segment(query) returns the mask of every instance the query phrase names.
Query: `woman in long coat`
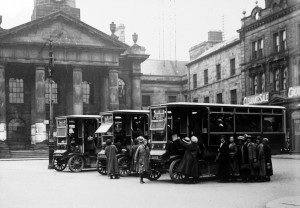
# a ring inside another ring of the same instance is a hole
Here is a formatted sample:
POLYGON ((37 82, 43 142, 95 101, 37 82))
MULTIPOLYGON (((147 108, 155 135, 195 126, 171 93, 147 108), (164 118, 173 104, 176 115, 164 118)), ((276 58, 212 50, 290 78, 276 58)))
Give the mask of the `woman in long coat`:
MULTIPOLYGON (((137 165, 137 171, 140 175, 140 183, 145 183, 143 180, 143 178, 147 176, 150 172, 151 171, 150 166, 150 149, 147 144, 147 140, 143 138, 143 143, 140 145, 138 147, 135 154, 134 159, 134 160, 137 165)), ((138 141, 140 138, 141 137, 138 137, 138 141)))
POLYGON ((262 143, 261 138, 257 138, 257 144, 256 149, 257 157, 257 161, 259 165, 259 167, 257 169, 257 176, 259 181, 261 181, 265 180, 266 176, 266 166, 264 149, 264 145, 262 143))
POLYGON ((272 162, 271 157, 271 149, 269 145, 269 142, 267 138, 264 138, 263 141, 264 149, 265 159, 266 175, 266 180, 269 181, 270 181, 270 176, 274 175, 273 174, 272 162))
POLYGON ((234 141, 234 137, 230 137, 229 152, 230 160, 229 158, 230 170, 230 174, 233 180, 237 179, 236 178, 239 174, 239 170, 237 154, 238 149, 236 143, 234 141))
POLYGON ((218 166, 218 177, 220 178, 221 182, 225 182, 228 181, 230 173, 229 152, 229 146, 227 142, 225 140, 224 136, 221 136, 220 140, 221 142, 219 150, 218 159, 217 158, 218 166))
POLYGON ((198 179, 201 174, 200 167, 198 160, 198 156, 201 155, 200 149, 198 143, 197 145, 198 140, 197 137, 193 136, 192 135, 191 142, 189 138, 185 138, 182 140, 180 140, 180 143, 184 146, 185 150, 184 156, 183 157, 177 169, 177 171, 185 175, 185 182, 187 182, 191 176, 193 178, 193 182, 195 183, 199 180, 198 179))
POLYGON ((255 178, 255 169, 253 165, 253 163, 257 162, 256 159, 256 149, 255 145, 252 141, 252 137, 248 135, 246 136, 247 140, 248 155, 250 167, 250 176, 249 178, 252 182, 255 178))
POLYGON ((109 138, 106 142, 105 154, 107 158, 107 175, 110 176, 110 179, 113 179, 113 176, 115 176, 115 179, 119 179, 119 169, 117 157, 116 155, 118 151, 115 145, 114 146, 109 138))

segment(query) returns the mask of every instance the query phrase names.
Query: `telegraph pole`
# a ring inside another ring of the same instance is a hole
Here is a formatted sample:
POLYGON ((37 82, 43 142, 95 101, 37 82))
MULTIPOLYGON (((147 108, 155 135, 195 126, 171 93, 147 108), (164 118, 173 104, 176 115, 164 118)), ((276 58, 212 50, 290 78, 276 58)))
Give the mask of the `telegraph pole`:
POLYGON ((48 66, 50 90, 49 103, 50 109, 49 128, 49 139, 48 143, 49 147, 49 162, 48 169, 52 169, 54 168, 53 161, 54 146, 53 131, 53 110, 52 91, 53 76, 54 70, 54 62, 53 47, 52 40, 49 40, 49 62, 48 66))

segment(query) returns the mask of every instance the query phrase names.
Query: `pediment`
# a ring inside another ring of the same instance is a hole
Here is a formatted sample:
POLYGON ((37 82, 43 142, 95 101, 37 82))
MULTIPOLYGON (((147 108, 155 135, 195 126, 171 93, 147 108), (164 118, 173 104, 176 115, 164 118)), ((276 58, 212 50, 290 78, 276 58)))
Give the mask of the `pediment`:
POLYGON ((282 104, 286 102, 286 97, 285 97, 278 95, 277 96, 276 94, 272 96, 269 102, 270 105, 282 104))
POLYGON ((76 46, 87 47, 110 48, 115 49, 126 50, 129 46, 122 42, 92 27, 62 12, 57 12, 47 16, 30 22, 8 30, 4 33, 0 35, 0 43, 27 44, 25 45, 36 44, 43 44, 47 43, 51 39, 56 45, 63 46, 76 46))

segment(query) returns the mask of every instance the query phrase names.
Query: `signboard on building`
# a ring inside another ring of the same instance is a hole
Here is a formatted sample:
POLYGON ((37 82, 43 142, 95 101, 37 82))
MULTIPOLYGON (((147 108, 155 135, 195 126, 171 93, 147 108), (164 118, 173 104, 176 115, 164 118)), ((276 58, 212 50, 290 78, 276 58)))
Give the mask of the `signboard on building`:
POLYGON ((296 98, 300 97, 300 86, 295 86, 297 87, 290 87, 288 93, 288 98, 296 98))
POLYGON ((259 104, 268 103, 269 101, 269 92, 265 92, 267 93, 256 94, 258 95, 249 96, 244 98, 243 103, 245 105, 252 105, 259 104))

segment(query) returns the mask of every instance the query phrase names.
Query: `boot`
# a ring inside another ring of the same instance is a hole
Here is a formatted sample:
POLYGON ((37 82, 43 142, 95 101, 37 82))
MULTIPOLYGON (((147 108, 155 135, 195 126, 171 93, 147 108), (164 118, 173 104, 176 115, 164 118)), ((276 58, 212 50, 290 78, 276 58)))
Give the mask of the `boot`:
POLYGON ((140 182, 141 184, 145 183, 143 180, 143 176, 141 174, 140 178, 140 182))
POLYGON ((110 179, 113 179, 113 175, 110 175, 110 179))

